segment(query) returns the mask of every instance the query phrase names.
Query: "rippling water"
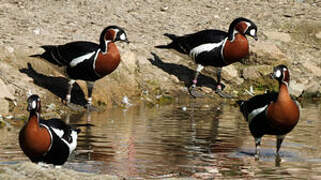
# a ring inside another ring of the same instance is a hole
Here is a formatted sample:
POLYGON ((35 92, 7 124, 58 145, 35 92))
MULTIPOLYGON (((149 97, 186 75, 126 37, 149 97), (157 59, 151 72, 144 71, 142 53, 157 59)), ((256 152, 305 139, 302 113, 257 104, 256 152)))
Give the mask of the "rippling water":
MULTIPOLYGON (((321 178, 321 105, 307 104, 302 108, 300 121, 295 129, 285 139, 280 152, 282 160, 278 166, 275 161, 275 136, 264 136, 262 143, 261 157, 260 161, 255 161, 253 156, 254 150, 254 141, 249 132, 247 125, 237 107, 225 105, 217 106, 203 104, 195 102, 181 102, 174 105, 155 107, 151 108, 143 105, 133 106, 126 109, 114 108, 106 112, 100 113, 94 112, 90 114, 76 114, 70 116, 70 123, 77 124, 89 124, 93 126, 81 126, 82 131, 79 138, 77 151, 64 166, 78 171, 103 174, 111 174, 131 178, 156 178, 179 177, 212 178, 296 178, 300 179, 313 178, 321 178)), ((20 150, 17 139, 17 135, 21 126, 0 129, 0 165, 16 163, 27 160, 20 150)))

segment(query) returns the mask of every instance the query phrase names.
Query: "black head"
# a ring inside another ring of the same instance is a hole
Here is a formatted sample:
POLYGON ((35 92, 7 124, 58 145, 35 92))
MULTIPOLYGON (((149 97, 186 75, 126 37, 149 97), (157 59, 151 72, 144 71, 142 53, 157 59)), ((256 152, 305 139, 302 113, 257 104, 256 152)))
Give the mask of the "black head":
POLYGON ((30 96, 29 97, 27 101, 28 104, 27 109, 30 112, 40 112, 41 110, 41 101, 39 96, 35 94, 34 94, 30 96))
POLYGON ((100 38, 100 43, 105 43, 105 41, 113 41, 111 42, 121 41, 129 43, 127 36, 124 30, 121 28, 117 26, 107 26, 102 32, 100 38))
POLYGON ((272 78, 277 80, 280 82, 278 83, 283 83, 287 85, 289 85, 290 77, 289 68, 288 70, 287 66, 283 65, 279 65, 275 67, 274 67, 273 71, 272 78))
POLYGON ((244 35, 248 35, 252 37, 256 40, 258 40, 257 33, 257 27, 252 21, 248 19, 243 17, 239 17, 239 18, 234 19, 230 25, 228 35, 228 40, 232 41, 234 40, 235 32, 237 32, 244 35))

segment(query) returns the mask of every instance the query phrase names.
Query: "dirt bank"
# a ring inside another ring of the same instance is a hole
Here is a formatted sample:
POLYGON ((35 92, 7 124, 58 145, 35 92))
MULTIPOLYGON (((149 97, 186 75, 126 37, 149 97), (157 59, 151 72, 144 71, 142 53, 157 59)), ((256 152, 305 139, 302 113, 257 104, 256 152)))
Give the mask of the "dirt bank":
MULTIPOLYGON (((251 56, 246 65, 235 64, 224 69, 223 75, 226 91, 238 95, 243 93, 243 88, 248 88, 249 84, 254 84, 254 90, 264 85, 260 80, 264 74, 270 71, 275 64, 284 63, 288 64, 292 73, 292 83, 295 95, 300 96, 303 91, 312 93, 320 92, 321 65, 320 58, 320 46, 321 18, 320 2, 307 1, 301 2, 284 0, 280 1, 226 1, 222 2, 197 0, 179 2, 166 0, 158 1, 89 1, 81 0, 71 1, 67 0, 49 1, 14 1, 2 0, 0 7, 1 24, 0 31, 0 61, 0 78, 4 83, 11 95, 8 99, 16 99, 19 105, 25 101, 25 95, 28 90, 38 93, 48 102, 57 102, 57 97, 64 98, 66 90, 66 80, 52 65, 37 59, 28 56, 42 51, 38 46, 49 44, 61 44, 72 41, 85 40, 96 42, 101 31, 107 25, 115 24, 124 27, 132 44, 119 44, 122 56, 122 63, 116 71, 109 76, 97 82, 94 91, 94 104, 107 107, 113 104, 120 104, 123 96, 134 97, 145 95, 142 99, 152 102, 167 95, 171 96, 186 91, 194 72, 195 66, 189 59, 184 59, 169 51, 155 49, 153 46, 169 42, 162 34, 168 32, 180 35, 208 28, 214 28, 227 30, 229 23, 238 16, 244 16, 254 21, 258 25, 259 41, 250 40, 251 56), (29 61, 31 66, 26 66, 29 61)), ((206 68, 199 84, 207 94, 216 96, 212 89, 215 82, 214 68, 206 68)), ((79 87, 75 87, 74 92, 78 98, 73 101, 79 104, 85 103, 86 87, 84 82, 78 81, 79 87)))

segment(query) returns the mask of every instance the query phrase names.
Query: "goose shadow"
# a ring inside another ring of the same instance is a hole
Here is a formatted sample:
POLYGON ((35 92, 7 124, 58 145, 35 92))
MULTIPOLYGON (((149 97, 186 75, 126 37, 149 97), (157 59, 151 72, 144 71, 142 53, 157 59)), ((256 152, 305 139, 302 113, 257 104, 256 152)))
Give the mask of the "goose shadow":
MULTIPOLYGON (((171 75, 172 75, 176 76, 179 80, 184 82, 184 86, 188 88, 192 85, 192 81, 195 75, 195 71, 183 65, 179 64, 169 63, 165 62, 156 54, 152 52, 150 53, 154 56, 153 57, 148 59, 151 63, 153 65, 161 69, 171 75)), ((210 77, 202 74, 201 72, 198 77, 197 84, 197 86, 204 86, 210 88, 215 92, 216 88, 217 81, 210 77)))
MULTIPOLYGON (((32 78, 34 83, 39 86, 48 90, 54 94, 62 99, 65 99, 68 89, 69 84, 68 83, 68 79, 63 77, 57 77, 49 76, 39 73, 34 69, 30 63, 27 63, 27 68, 25 68, 19 69, 20 72, 25 74, 32 78)), ((71 103, 76 104, 81 106, 85 106, 87 104, 87 100, 85 99, 85 95, 80 86, 76 83, 74 83, 71 94, 72 94, 71 99, 71 103)))

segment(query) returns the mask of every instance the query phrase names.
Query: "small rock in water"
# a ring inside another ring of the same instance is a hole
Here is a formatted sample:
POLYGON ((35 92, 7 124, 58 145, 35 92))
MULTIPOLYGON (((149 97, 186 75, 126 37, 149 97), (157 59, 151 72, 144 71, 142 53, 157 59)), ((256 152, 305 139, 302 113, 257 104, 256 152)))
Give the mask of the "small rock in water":
POLYGON ((122 104, 124 104, 126 106, 130 106, 133 104, 129 103, 129 98, 126 96, 124 96, 122 100, 122 104))
POLYGON ((11 115, 9 115, 4 118, 6 119, 13 119, 13 116, 11 115))

